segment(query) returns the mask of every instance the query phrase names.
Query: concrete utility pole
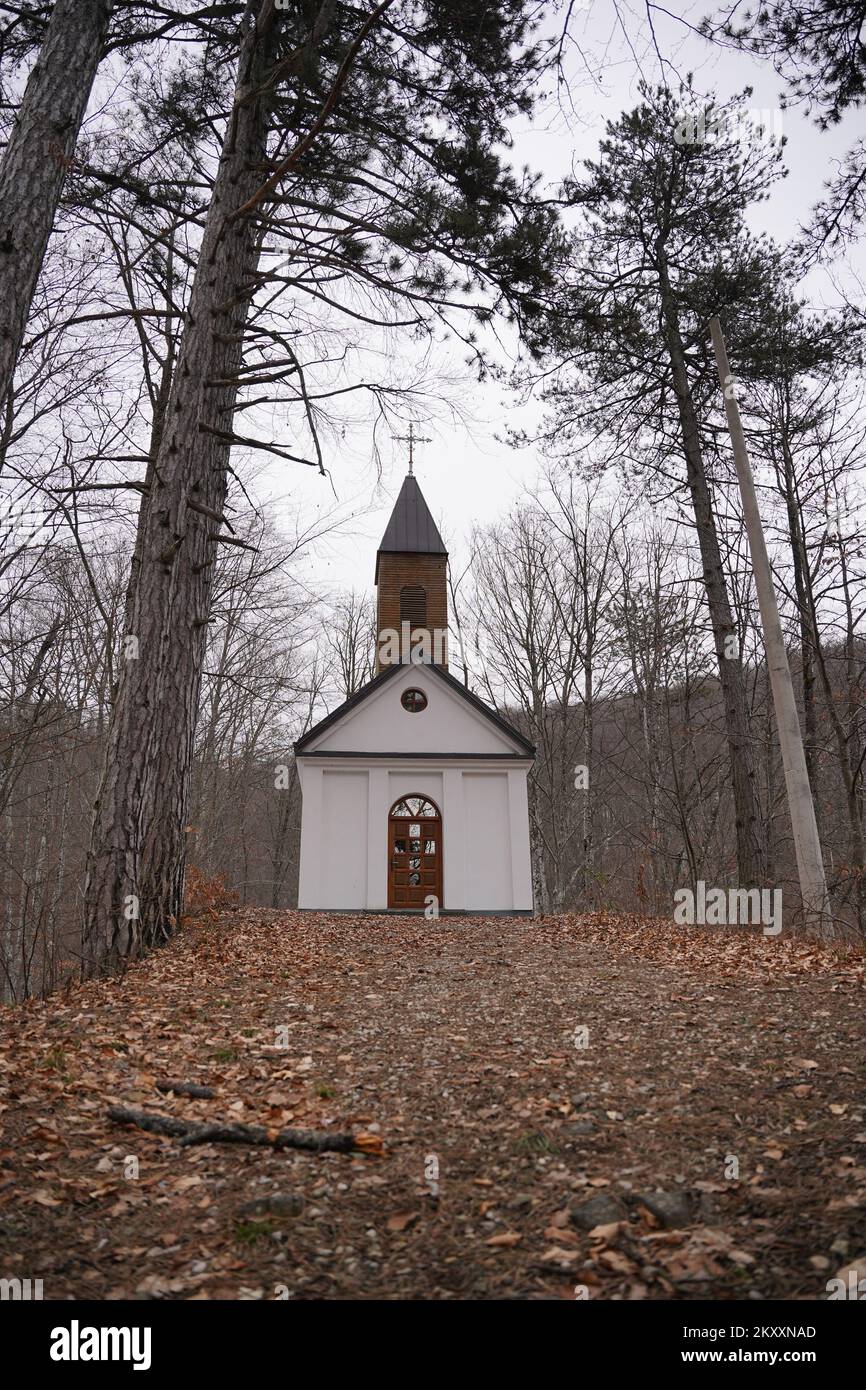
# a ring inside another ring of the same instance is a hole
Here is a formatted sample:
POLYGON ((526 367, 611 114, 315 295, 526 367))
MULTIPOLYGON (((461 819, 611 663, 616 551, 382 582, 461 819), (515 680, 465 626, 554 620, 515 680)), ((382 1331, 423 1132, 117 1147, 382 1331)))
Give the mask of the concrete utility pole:
POLYGON ((756 493, 723 335, 718 317, 712 317, 709 326, 724 399, 728 426, 731 437, 760 609, 765 649, 778 730, 806 924, 828 937, 834 933, 821 849, 791 676, 756 493))

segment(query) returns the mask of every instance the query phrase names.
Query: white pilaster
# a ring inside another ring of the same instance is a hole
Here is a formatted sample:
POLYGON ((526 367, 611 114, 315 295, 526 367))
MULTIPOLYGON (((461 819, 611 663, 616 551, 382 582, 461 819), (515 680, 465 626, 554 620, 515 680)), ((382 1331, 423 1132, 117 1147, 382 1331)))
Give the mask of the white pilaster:
POLYGON ((443 901, 440 906, 449 910, 455 910, 465 907, 466 883, 466 834, 463 774, 462 769, 445 767, 443 771, 443 786, 444 790, 442 811, 443 821, 443 901))
POLYGON ((368 773, 368 812, 367 821, 368 849, 366 905, 368 909, 383 910, 387 908, 388 875, 387 868, 388 846, 388 768, 374 765, 368 773))
POLYGON ((298 901, 299 907, 317 908, 321 906, 321 864, 323 831, 322 820, 323 770, 321 766, 314 764, 299 766, 302 790, 302 812, 298 901))
POLYGON ((511 848, 512 905, 513 910, 533 910, 533 901, 528 824, 528 793, 526 772, 519 769, 508 769, 508 801, 511 848))

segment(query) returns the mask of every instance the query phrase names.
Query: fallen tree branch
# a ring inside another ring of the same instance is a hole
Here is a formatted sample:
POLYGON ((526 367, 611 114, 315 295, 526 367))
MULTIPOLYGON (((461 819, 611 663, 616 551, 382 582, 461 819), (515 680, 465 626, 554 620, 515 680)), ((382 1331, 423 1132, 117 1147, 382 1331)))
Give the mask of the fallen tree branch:
POLYGON ((356 1136, 347 1132, 286 1129, 276 1131, 268 1130, 263 1127, 238 1124, 213 1123, 205 1126, 197 1127, 180 1140, 182 1146, 211 1142, 234 1143, 268 1146, 276 1149, 294 1148, 317 1152, 351 1152, 357 1148, 356 1136))
POLYGON ((172 1117, 127 1109, 119 1106, 109 1106, 107 1113, 108 1118, 119 1123, 131 1124, 149 1132, 172 1137, 181 1137, 187 1133, 192 1126, 183 1121, 172 1117))
POLYGON ((270 1130, 263 1127, 229 1123, 191 1124, 173 1117, 117 1106, 110 1106, 107 1113, 109 1119, 122 1124, 132 1125, 150 1132, 180 1139, 182 1146, 212 1142, 237 1143, 271 1147, 276 1149, 294 1148, 315 1152, 381 1152, 381 1141, 378 1136, 332 1131, 321 1131, 294 1129, 270 1130))
POLYGON ((213 1099, 216 1093, 212 1088, 195 1083, 171 1080, 156 1081, 156 1089, 163 1093, 172 1093, 198 1099, 213 1099))

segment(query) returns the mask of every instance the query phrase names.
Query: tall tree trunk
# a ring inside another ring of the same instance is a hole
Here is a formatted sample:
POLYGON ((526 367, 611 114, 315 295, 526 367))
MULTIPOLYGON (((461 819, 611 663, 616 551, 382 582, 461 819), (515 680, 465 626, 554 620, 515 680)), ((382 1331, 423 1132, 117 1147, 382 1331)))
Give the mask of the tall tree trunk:
POLYGON ((292 813, 296 798, 298 785, 296 765, 293 758, 289 764, 290 781, 288 787, 281 790, 278 799, 278 812, 272 847, 271 861, 272 865, 271 906, 276 909, 282 906, 282 894, 289 863, 289 833, 292 813))
POLYGON ((725 724, 735 813, 738 879, 742 887, 763 885, 766 874, 765 838, 756 781, 745 685, 740 657, 727 654, 726 643, 736 632, 731 611, 711 496, 703 460, 698 421, 688 379, 683 344, 663 245, 657 245, 660 290, 665 342, 671 366, 674 392, 677 404, 690 493, 703 568, 703 578, 714 639, 724 706, 725 724))
POLYGON ((64 769, 62 802, 56 830, 57 858, 54 874, 54 888, 50 902, 46 926, 46 937, 50 952, 50 966, 49 977, 46 981, 46 990, 53 989, 57 983, 57 969, 59 949, 69 944, 58 938, 57 912, 63 896, 66 861, 69 846, 68 825, 73 782, 68 754, 64 769))
POLYGON ((114 0, 56 0, 41 50, 30 75, 0 168, 0 406, 6 400, 19 355, 30 307, 63 187, 106 38, 114 0))
POLYGON ((175 369, 149 497, 132 609, 131 634, 138 638, 139 659, 124 661, 110 732, 104 776, 95 810, 85 894, 84 968, 94 969, 166 939, 176 924, 182 905, 189 785, 216 546, 227 490, 230 439, 237 389, 236 383, 258 257, 257 217, 231 218, 261 187, 268 123, 266 81, 276 54, 279 15, 269 0, 258 0, 244 18, 234 102, 224 141, 175 369))
POLYGON ((528 785, 531 868, 535 916, 546 916, 550 910, 550 894, 547 875, 544 839, 539 822, 539 798, 534 776, 530 775, 528 785))
POLYGON ((596 887, 594 873, 595 846, 594 839, 595 808, 594 723, 595 712, 593 658, 594 643, 587 642, 582 726, 583 761, 587 771, 586 787, 581 806, 582 863, 581 870, 583 907, 589 908, 591 895, 595 894, 596 887))
POLYGON ((862 768, 865 754, 861 746, 860 727, 862 704, 862 691, 857 669, 858 629, 847 556, 840 523, 839 530, 839 554, 845 617, 845 665, 847 696, 847 741, 849 779, 846 783, 852 844, 854 849, 856 876, 854 891, 858 930, 862 933, 866 906, 866 881, 863 872, 862 768))
POLYGON ((153 410, 148 458, 144 480, 146 491, 142 499, 137 521, 136 536, 125 597, 124 618, 124 633, 129 634, 134 631, 135 598, 145 541, 149 502, 156 474, 155 470, 169 402, 174 364, 174 344, 169 340, 161 372, 159 388, 153 410))
POLYGON ((797 492, 795 468, 788 438, 789 404, 786 400, 780 411, 779 436, 783 459, 783 471, 782 478, 797 601, 802 670, 801 675, 804 712, 804 752, 819 831, 822 819, 818 783, 818 743, 815 658, 818 641, 813 622, 808 590, 808 558, 797 492))
MULTIPOLYGON (((789 502, 788 513, 791 532, 798 606, 801 610, 801 633, 805 632, 810 652, 812 670, 820 681, 827 715, 835 739, 841 776, 844 785, 849 831, 849 861, 856 874, 855 901, 858 923, 861 927, 866 905, 863 869, 866 862, 866 838, 857 783, 859 757, 840 716, 820 627, 812 573, 808 561, 802 515, 795 497, 793 507, 789 502)), ((853 638, 852 622, 853 618, 847 586, 847 578, 842 541, 840 536, 840 553, 843 571, 843 593, 846 598, 847 632, 846 654, 850 653, 849 641, 853 638)), ((793 488, 793 464, 786 435, 782 429, 781 438, 785 464, 786 489, 790 468, 793 488)))

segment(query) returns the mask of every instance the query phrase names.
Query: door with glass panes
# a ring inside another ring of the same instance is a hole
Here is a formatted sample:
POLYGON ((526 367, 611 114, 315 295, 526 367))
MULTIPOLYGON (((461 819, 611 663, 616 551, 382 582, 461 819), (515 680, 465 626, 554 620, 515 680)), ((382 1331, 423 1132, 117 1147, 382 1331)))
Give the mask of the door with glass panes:
POLYGON ((442 819, 436 806, 427 798, 410 795, 397 801, 389 813, 388 842, 388 908, 425 908, 429 896, 435 896, 438 908, 442 906, 442 819))

